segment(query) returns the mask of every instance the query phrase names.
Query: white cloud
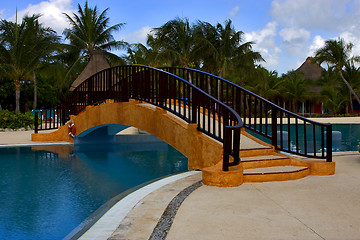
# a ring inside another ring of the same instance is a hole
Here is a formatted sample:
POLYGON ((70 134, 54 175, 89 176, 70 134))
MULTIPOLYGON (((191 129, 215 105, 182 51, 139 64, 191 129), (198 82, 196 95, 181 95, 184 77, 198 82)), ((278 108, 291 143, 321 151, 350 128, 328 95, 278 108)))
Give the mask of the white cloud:
POLYGON ((279 33, 280 36, 283 40, 284 45, 287 52, 291 55, 297 55, 303 53, 303 50, 307 43, 310 37, 310 32, 304 29, 290 28, 283 28, 279 33))
POLYGON ((309 56, 314 56, 315 51, 324 46, 325 40, 341 37, 347 42, 351 41, 354 45, 353 50, 353 55, 360 55, 360 1, 356 0, 301 0, 297 1, 291 0, 273 0, 271 5, 270 14, 281 30, 278 35, 282 38, 283 42, 278 42, 278 46, 282 49, 286 50, 287 54, 283 54, 281 58, 281 62, 290 63, 292 67, 305 60, 309 56))
POLYGON ((230 12, 230 16, 234 17, 234 16, 238 15, 240 10, 239 6, 235 6, 230 12))
MULTIPOLYGON (((352 55, 355 56, 360 56, 360 34, 357 34, 357 35, 351 32, 344 32, 339 35, 339 36, 331 38, 331 39, 336 40, 340 37, 341 38, 343 38, 346 43, 352 42, 351 43, 353 44, 352 55)), ((325 39, 319 35, 316 35, 313 40, 312 44, 309 46, 309 50, 308 55, 310 56, 314 56, 316 51, 325 45, 325 43, 326 39, 325 39)))
POLYGON ((259 31, 254 31, 249 33, 245 33, 245 41, 252 41, 256 43, 256 44, 260 44, 267 47, 271 47, 274 46, 274 38, 276 35, 277 23, 275 22, 269 22, 265 27, 265 28, 259 31))
POLYGON ((326 30, 335 31, 333 30, 343 31, 350 26, 357 25, 359 24, 358 19, 360 18, 359 1, 347 0, 303 0, 299 1, 289 0, 273 0, 270 12, 274 19, 281 25, 288 27, 296 27, 309 29, 326 30))
POLYGON ((275 40, 277 28, 277 23, 275 22, 271 22, 266 25, 264 29, 261 30, 248 33, 245 33, 245 41, 252 41, 256 44, 253 45, 253 50, 256 51, 260 52, 262 56, 265 60, 266 62, 261 64, 265 67, 271 67, 275 66, 279 64, 279 54, 281 53, 281 49, 275 45, 275 40))
POLYGON ((118 40, 122 40, 132 44, 133 43, 141 43, 145 45, 146 43, 147 38, 147 34, 149 34, 153 28, 149 26, 145 26, 140 29, 139 30, 126 35, 120 35, 118 38, 118 40))
POLYGON ((355 34, 351 32, 344 32, 340 34, 340 37, 344 39, 347 43, 351 42, 353 44, 352 55, 355 56, 360 56, 360 35, 357 31, 355 34))
POLYGON ((283 28, 279 33, 279 34, 285 42, 289 42, 301 43, 305 41, 303 40, 308 40, 309 36, 310 38, 310 33, 304 29, 288 28, 283 28))
POLYGON ((2 18, 5 10, 4 9, 0 9, 0 18, 2 18))
MULTIPOLYGON (((69 23, 63 13, 68 13, 71 17, 72 11, 71 6, 72 0, 51 0, 47 1, 43 1, 35 5, 29 4, 26 9, 20 10, 18 12, 18 22, 25 15, 39 14, 43 15, 39 18, 39 22, 43 23, 46 26, 50 27, 55 30, 58 34, 62 34, 63 30, 69 27, 69 23)), ((15 15, 10 18, 10 20, 15 21, 15 15)))
POLYGON ((320 36, 321 35, 316 35, 313 39, 313 40, 310 46, 309 47, 308 56, 314 56, 316 51, 321 48, 325 45, 325 39, 320 36))

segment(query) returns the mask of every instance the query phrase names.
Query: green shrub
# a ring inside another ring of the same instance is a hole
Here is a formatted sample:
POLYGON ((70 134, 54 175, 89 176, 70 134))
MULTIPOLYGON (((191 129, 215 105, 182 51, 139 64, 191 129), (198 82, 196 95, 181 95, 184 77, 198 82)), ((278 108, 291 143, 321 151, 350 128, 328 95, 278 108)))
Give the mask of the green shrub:
POLYGON ((21 128, 25 128, 26 130, 29 128, 33 128, 34 126, 34 117, 31 113, 31 112, 22 113, 18 112, 11 112, 7 110, 4 110, 0 111, 0 128, 4 129, 6 128, 13 129, 15 130, 21 128))

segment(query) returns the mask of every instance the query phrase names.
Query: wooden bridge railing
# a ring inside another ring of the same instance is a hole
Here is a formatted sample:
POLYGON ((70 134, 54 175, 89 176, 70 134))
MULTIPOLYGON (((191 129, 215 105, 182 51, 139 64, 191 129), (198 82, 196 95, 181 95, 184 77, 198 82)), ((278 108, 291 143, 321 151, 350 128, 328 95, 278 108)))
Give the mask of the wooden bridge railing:
POLYGON ((176 115, 188 123, 196 123, 198 130, 222 143, 223 143, 223 170, 227 171, 230 166, 239 164, 240 132, 243 123, 238 113, 229 106, 207 93, 203 90, 178 76, 159 69, 143 66, 118 66, 101 71, 92 76, 81 84, 64 100, 60 106, 55 109, 50 109, 43 112, 41 116, 46 115, 50 112, 57 113, 50 122, 49 124, 41 118, 37 117, 35 131, 58 128, 60 125, 64 125, 69 118, 70 114, 75 115, 84 110, 89 105, 94 105, 104 103, 106 99, 113 99, 117 102, 123 102, 133 98, 162 108, 176 115), (229 160, 232 155, 233 161, 229 160))
POLYGON ((332 125, 328 123, 320 123, 308 119, 286 110, 263 98, 231 82, 216 76, 198 70, 183 68, 166 67, 161 69, 176 75, 188 81, 221 102, 226 104, 237 112, 241 117, 244 123, 244 127, 256 135, 268 140, 277 150, 307 157, 325 159, 330 163, 332 160, 332 125))

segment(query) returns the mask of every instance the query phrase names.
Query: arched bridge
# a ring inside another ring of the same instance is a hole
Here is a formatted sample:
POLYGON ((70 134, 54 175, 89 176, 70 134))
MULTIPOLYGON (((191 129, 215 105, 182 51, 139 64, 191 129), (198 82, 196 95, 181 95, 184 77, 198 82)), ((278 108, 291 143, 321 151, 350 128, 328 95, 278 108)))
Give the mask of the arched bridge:
MULTIPOLYGON (((119 66, 104 70, 92 76, 77 87, 62 103, 59 107, 45 111, 41 122, 35 120, 35 131, 59 128, 56 132, 49 134, 36 134, 32 137, 34 141, 59 140, 71 141, 66 123, 71 119, 75 124, 77 133, 99 125, 117 123, 137 127, 157 136, 182 152, 189 160, 189 169, 203 169, 221 165, 222 174, 216 171, 218 177, 211 168, 206 174, 216 182, 210 185, 238 185, 229 183, 228 175, 232 178, 240 178, 235 172, 241 172, 241 179, 246 161, 240 163, 239 155, 246 157, 245 151, 240 151, 240 135, 245 135, 261 143, 240 129, 244 128, 269 140, 274 154, 279 155, 279 150, 315 159, 327 159, 320 163, 332 163, 331 140, 331 125, 314 122, 285 110, 266 100, 228 81, 207 73, 192 69, 178 68, 166 68, 160 69, 143 66, 119 66), (295 141, 290 141, 291 136, 295 136, 295 141)), ((325 170, 321 174, 332 174, 334 170, 325 170)), ((335 164, 326 164, 327 168, 335 164)))

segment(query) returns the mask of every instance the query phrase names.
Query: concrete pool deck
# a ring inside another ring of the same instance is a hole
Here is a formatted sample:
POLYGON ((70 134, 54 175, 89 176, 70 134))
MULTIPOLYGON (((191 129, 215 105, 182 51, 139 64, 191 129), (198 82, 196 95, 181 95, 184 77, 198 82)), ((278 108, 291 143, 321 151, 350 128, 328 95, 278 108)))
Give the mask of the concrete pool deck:
MULTIPOLYGON (((333 159, 336 163, 336 173, 332 176, 310 176, 296 181, 261 183, 246 183, 238 187, 228 188, 222 188, 202 186, 195 190, 186 198, 177 211, 172 225, 168 232, 166 239, 360 239, 360 154, 356 152, 334 153, 333 159)), ((176 195, 189 186, 201 180, 201 173, 193 173, 170 182, 155 189, 140 199, 131 207, 112 234, 103 238, 98 237, 102 235, 88 235, 85 239, 135 239, 148 239, 169 203, 176 195)), ((0 145, 39 144, 30 140, 30 136, 33 131, 20 131, 18 132, 0 132, 0 145)), ((340 123, 360 123, 360 117, 348 119, 323 119, 323 122, 340 123)), ((102 234, 100 229, 97 234, 102 234)))
MULTIPOLYGON (((25 131, 6 131, 0 132, 0 146, 15 145, 34 145, 55 144, 70 144, 67 142, 52 142, 42 143, 31 141, 31 136, 34 132, 34 130, 27 130, 25 131)), ((40 131, 43 133, 55 131, 53 130, 49 130, 45 131, 40 131)))
MULTIPOLYGON (((165 239, 300 239, 360 239, 360 156, 358 152, 334 153, 334 161, 336 161, 336 174, 332 176, 310 176, 296 181, 261 183, 246 183, 238 187, 228 188, 211 187, 203 185, 191 193, 184 201, 176 213, 173 223, 165 239)), ((201 173, 196 173, 157 189, 137 203, 122 221, 109 239, 113 240, 122 239, 149 239, 153 230, 169 202, 181 189, 201 180, 201 173)), ((89 235, 80 239, 100 239, 99 236, 89 235)))

